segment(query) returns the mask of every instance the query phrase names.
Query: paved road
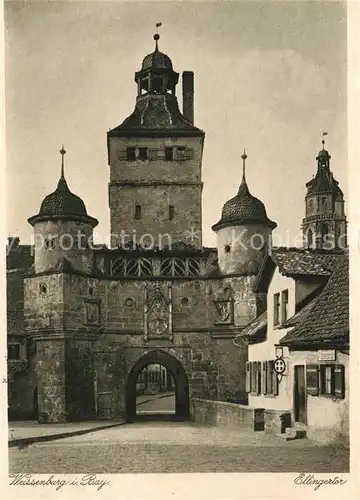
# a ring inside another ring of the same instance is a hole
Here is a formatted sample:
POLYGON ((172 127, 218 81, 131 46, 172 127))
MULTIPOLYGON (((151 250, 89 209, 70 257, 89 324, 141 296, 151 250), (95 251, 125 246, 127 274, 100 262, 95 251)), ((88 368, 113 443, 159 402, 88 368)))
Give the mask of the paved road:
POLYGON ((10 472, 33 473, 106 473, 223 472, 348 472, 349 460, 347 449, 319 446, 308 440, 298 440, 285 443, 280 438, 267 436, 262 432, 249 432, 203 426, 188 422, 139 422, 134 424, 128 424, 84 435, 46 443, 38 443, 21 450, 12 447, 9 452, 10 472))
POLYGON ((137 398, 137 414, 175 414, 175 393, 169 394, 162 394, 151 396, 142 396, 142 399, 137 398), (149 401, 145 398, 150 399, 149 401))

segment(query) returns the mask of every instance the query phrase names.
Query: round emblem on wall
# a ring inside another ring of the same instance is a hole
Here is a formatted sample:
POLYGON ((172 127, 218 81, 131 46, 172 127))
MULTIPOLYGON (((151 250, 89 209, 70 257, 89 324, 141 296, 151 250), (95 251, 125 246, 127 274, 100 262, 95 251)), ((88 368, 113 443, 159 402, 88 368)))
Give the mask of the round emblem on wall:
POLYGON ((128 308, 133 308, 135 305, 135 300, 133 298, 129 297, 125 299, 125 306, 128 308))
POLYGON ((280 374, 284 372, 286 367, 285 361, 282 359, 277 359, 274 364, 274 369, 277 374, 280 374))

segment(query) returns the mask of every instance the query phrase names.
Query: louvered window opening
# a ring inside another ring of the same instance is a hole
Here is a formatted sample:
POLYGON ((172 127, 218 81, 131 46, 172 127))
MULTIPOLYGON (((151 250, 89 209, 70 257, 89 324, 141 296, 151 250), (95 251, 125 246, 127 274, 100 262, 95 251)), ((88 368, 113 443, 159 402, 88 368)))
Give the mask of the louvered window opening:
POLYGON ((200 261, 196 259, 190 258, 183 259, 177 258, 169 258, 161 261, 160 272, 160 276, 196 276, 200 275, 200 261))

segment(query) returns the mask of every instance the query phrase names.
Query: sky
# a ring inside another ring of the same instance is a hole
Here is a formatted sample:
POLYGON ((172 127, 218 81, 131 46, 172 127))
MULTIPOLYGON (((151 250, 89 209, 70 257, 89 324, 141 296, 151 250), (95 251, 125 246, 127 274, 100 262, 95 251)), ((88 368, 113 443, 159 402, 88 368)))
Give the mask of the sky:
MULTIPOLYGON (((155 23, 161 21, 159 48, 172 58, 175 71, 193 70, 195 74, 195 124, 206 133, 203 161, 203 245, 215 247, 216 239, 210 226, 219 220, 223 204, 236 194, 241 178, 243 148, 247 153, 247 180, 251 193, 264 202, 269 217, 279 225, 274 234, 278 243, 292 246, 299 232, 304 212, 305 184, 316 172, 316 157, 321 146, 322 132, 327 131, 326 146, 332 157, 331 168, 347 199, 347 154, 346 9, 344 3, 319 1, 182 2, 58 1, 13 1, 5 2, 6 174, 7 204, 7 233, 20 237, 21 243, 31 243, 32 229, 26 218, 38 213, 43 197, 55 190, 60 172, 60 149, 63 143, 66 149, 66 176, 70 189, 84 200, 89 214, 101 220, 96 232, 98 241, 106 241, 109 231, 108 182, 106 132, 121 123, 134 109, 136 95, 135 72, 140 69, 143 57, 154 50, 155 23)), ((181 87, 179 83, 177 93, 181 106, 181 87)))

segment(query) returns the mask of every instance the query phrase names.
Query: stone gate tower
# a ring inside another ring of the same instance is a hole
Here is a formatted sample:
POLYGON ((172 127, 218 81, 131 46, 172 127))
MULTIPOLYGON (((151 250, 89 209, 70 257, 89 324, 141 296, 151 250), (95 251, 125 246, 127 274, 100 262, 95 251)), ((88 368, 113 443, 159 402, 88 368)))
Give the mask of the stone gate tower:
POLYGON ((144 58, 141 69, 135 73, 135 81, 137 85, 137 97, 134 111, 122 124, 108 132, 108 160, 110 168, 109 199, 112 241, 112 246, 122 246, 136 243, 143 247, 160 247, 169 246, 173 243, 184 241, 190 233, 196 235, 192 242, 197 249, 202 248, 201 233, 201 197, 202 193, 201 170, 204 132, 194 126, 193 122, 194 116, 194 90, 193 72, 185 71, 182 76, 183 90, 183 113, 180 112, 176 95, 179 74, 174 71, 171 58, 158 50, 159 35, 154 35, 155 50, 144 58))
POLYGON ((330 161, 331 157, 329 153, 325 148, 325 141, 322 140, 323 147, 316 158, 317 162, 317 171, 313 179, 306 184, 307 192, 305 199, 305 216, 303 220, 303 231, 305 246, 312 248, 320 248, 329 249, 346 247, 346 218, 344 210, 344 198, 343 193, 333 175, 330 169, 330 161))

